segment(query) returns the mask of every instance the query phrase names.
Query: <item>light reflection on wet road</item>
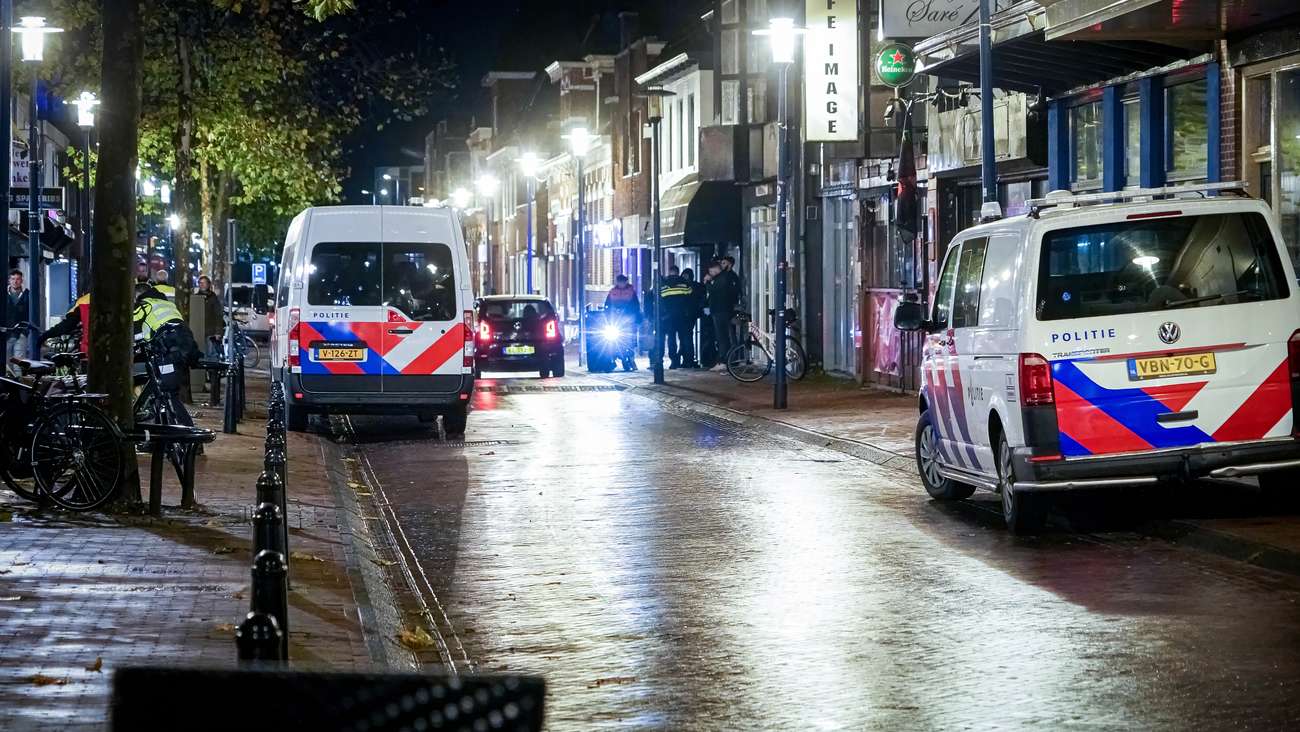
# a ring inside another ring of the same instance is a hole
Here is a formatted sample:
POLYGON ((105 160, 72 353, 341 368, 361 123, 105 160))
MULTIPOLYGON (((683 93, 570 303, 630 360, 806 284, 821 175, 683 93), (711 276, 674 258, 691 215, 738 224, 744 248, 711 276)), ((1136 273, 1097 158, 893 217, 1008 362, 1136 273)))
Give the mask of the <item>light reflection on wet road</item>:
POLYGON ((475 668, 547 676, 550 728, 800 729, 1095 728, 1276 728, 1300 723, 1300 580, 1128 534, 1012 538, 993 520, 929 503, 915 482, 851 457, 688 418, 634 395, 614 392, 511 394, 478 393, 467 440, 514 443, 445 447, 414 420, 356 418, 357 437, 475 668))

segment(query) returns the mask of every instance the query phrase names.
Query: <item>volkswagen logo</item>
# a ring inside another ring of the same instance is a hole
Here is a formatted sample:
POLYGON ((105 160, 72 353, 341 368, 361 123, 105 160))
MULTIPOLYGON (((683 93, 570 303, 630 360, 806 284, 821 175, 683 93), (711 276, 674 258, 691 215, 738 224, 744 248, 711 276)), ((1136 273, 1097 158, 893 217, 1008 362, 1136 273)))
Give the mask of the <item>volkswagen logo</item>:
POLYGON ((1179 340, 1181 333, 1180 327, 1175 323, 1171 321, 1167 321, 1160 326, 1158 332, 1158 336, 1163 343, 1168 344, 1173 344, 1179 340))

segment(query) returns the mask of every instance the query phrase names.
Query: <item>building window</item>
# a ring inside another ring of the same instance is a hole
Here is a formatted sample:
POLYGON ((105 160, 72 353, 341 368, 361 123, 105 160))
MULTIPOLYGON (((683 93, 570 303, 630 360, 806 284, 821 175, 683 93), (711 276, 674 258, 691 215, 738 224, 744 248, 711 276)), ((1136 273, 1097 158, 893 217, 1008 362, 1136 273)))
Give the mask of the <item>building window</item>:
POLYGON ((689 166, 695 166, 695 161, 696 147, 698 143, 698 136, 696 128, 695 109, 695 95, 692 93, 686 97, 686 133, 685 137, 686 155, 686 164, 689 166))
POLYGON ((766 121, 766 87, 761 77, 747 87, 747 120, 751 123, 762 123, 766 121))
POLYGON ((1072 188, 1076 190, 1087 190, 1101 187, 1103 162, 1102 157, 1102 103, 1098 101, 1070 108, 1070 115, 1072 158, 1072 188))
POLYGON ((767 44, 758 41, 758 37, 752 36, 747 39, 746 48, 746 73, 751 74, 758 74, 764 72, 766 68, 766 52, 767 44))
POLYGON ((1141 123, 1139 98, 1124 100, 1123 108, 1125 131, 1125 186, 1140 186, 1141 174, 1141 150, 1140 133, 1141 123))
POLYGON ((1166 167, 1168 180, 1204 178, 1207 174, 1208 140, 1209 129, 1206 106, 1207 82, 1204 78, 1166 88, 1166 167))
POLYGON ((682 168, 685 164, 685 149, 689 143, 685 131, 684 101, 680 99, 674 104, 676 120, 676 136, 674 153, 675 159, 675 168, 682 168))
POLYGON ((721 84, 721 102, 720 119, 722 125, 733 125, 739 123, 739 96, 740 82, 736 80, 724 80, 721 84))
POLYGON ((640 172, 640 160, 643 135, 641 111, 636 109, 632 114, 631 128, 626 138, 629 149, 629 153, 625 159, 627 163, 625 174, 633 175, 640 172))
POLYGON ((746 22, 751 25, 761 25, 766 21, 767 9, 767 4, 766 0, 747 0, 746 5, 746 22))
POLYGON ((721 22, 725 24, 733 24, 739 22, 738 9, 738 0, 723 0, 721 4, 721 22))
POLYGON ((739 73, 739 41, 737 29, 731 28, 722 30, 720 43, 721 49, 720 72, 725 75, 733 75, 739 73))

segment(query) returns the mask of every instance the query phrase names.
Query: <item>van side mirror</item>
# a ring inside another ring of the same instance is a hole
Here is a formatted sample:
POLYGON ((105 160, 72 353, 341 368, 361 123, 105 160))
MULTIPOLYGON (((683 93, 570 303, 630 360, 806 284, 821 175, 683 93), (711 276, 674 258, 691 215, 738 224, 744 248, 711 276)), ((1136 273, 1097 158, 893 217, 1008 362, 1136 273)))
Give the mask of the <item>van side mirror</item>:
POLYGON ((252 305, 255 312, 260 315, 265 315, 268 311, 268 303, 270 298, 268 285, 262 284, 255 285, 252 300, 252 305))
POLYGON ((905 300, 898 303, 894 315, 894 325, 896 329, 904 331, 917 331, 927 329, 929 325, 924 316, 924 312, 919 302, 905 300))

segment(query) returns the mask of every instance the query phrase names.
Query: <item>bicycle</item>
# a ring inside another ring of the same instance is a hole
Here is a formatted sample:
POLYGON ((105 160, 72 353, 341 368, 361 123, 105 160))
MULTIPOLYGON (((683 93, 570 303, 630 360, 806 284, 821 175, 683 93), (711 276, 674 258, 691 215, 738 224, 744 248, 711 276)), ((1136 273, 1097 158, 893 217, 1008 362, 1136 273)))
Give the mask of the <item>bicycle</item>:
MULTIPOLYGON (((754 324, 748 314, 740 313, 736 319, 747 329, 744 339, 730 350, 726 357, 726 367, 729 374, 738 381, 750 383, 759 381, 771 372, 774 360, 775 337, 754 324)), ((800 381, 806 374, 807 368, 806 353, 798 337, 790 332, 786 333, 786 372, 789 378, 800 381)), ((795 312, 788 308, 785 312, 785 326, 788 331, 795 331, 795 312)), ((775 310, 768 310, 769 323, 775 321, 775 310)))
MULTIPOLYGON (((260 364, 261 356, 261 349, 259 344, 252 338, 243 332, 240 326, 246 325, 247 321, 235 316, 235 338, 234 342, 235 346, 232 355, 231 362, 238 363, 242 360, 246 368, 255 368, 260 364)), ((222 353, 227 353, 226 345, 228 341, 224 335, 222 341, 222 353)))
MULTIPOLYGON (((0 480, 19 496, 37 503, 48 501, 68 510, 84 511, 96 508, 116 495, 122 477, 123 459, 121 448, 123 437, 115 422, 94 403, 107 395, 85 393, 81 378, 76 372, 81 360, 77 354, 57 354, 52 362, 12 359, 24 375, 18 379, 0 376, 0 480), (72 377, 53 377, 57 370, 72 371, 72 377)), ((0 334, 7 336, 16 329, 0 329, 0 334)))

